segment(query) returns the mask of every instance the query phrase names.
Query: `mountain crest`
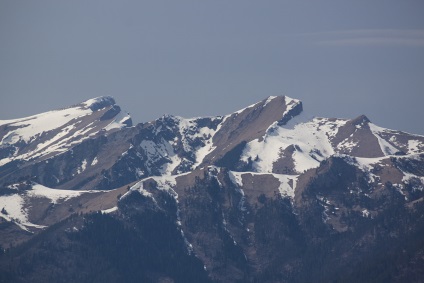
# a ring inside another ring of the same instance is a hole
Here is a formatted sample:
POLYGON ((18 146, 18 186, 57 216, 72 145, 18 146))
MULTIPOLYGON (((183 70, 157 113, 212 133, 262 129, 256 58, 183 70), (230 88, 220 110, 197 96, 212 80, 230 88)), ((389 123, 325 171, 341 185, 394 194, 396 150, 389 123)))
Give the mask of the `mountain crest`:
POLYGON ((101 96, 99 97, 87 100, 81 103, 81 105, 84 105, 85 107, 89 108, 93 111, 95 111, 111 106, 115 105, 115 99, 111 96, 101 96))
MULTIPOLYGON (((373 267, 367 265, 361 269, 364 259, 382 263, 376 271, 384 282, 391 270, 406 270, 415 263, 422 275, 424 245, 422 241, 424 201, 424 137, 378 127, 363 115, 353 119, 321 118, 306 119, 301 101, 285 96, 271 96, 254 104, 224 116, 187 118, 169 115, 132 127, 131 118, 117 105, 112 97, 97 97, 69 108, 43 113, 25 118, 0 122, 0 282, 21 282, 71 281, 92 282, 94 277, 101 281, 180 282, 305 282, 363 282, 362 271, 373 267), (13 247, 27 241, 16 253, 13 247), (2 253, 3 248, 12 249, 7 254, 2 253)), ((400 282, 414 282, 398 276, 400 282)))
POLYGON ((351 120, 351 123, 356 126, 362 126, 371 122, 368 118, 368 117, 364 115, 361 115, 351 120))

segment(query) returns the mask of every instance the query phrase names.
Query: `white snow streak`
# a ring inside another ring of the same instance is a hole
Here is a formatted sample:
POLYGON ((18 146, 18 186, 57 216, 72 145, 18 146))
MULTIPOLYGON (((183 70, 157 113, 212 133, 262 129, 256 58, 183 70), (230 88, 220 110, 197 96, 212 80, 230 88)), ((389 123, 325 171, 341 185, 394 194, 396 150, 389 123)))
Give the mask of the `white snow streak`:
POLYGON ((124 123, 130 119, 130 116, 126 113, 122 111, 116 115, 113 121, 105 127, 103 128, 107 131, 109 131, 113 129, 119 129, 123 128, 127 126, 127 125, 124 123))
POLYGON ((389 156, 387 155, 392 155, 399 151, 399 150, 392 145, 387 141, 380 136, 379 133, 383 132, 387 129, 379 127, 371 123, 369 123, 369 125, 370 129, 373 134, 378 140, 380 147, 384 155, 389 156))
POLYGON ((241 172, 229 171, 229 177, 231 181, 232 181, 234 185, 241 187, 243 186, 242 175, 246 172, 241 172))
POLYGON ((32 190, 27 191, 27 195, 31 197, 42 197, 47 198, 51 200, 51 203, 56 204, 60 201, 62 202, 67 200, 71 198, 77 197, 83 194, 84 193, 97 193, 101 191, 80 191, 62 190, 49 188, 39 184, 35 184, 34 186, 33 184, 32 190))
POLYGON ((89 109, 75 108, 69 108, 67 109, 51 111, 47 112, 24 118, 11 120, 0 120, 0 125, 7 124, 14 127, 19 127, 19 128, 11 132, 6 136, 2 139, 1 144, 7 144, 15 143, 20 140, 28 142, 35 136, 44 132, 47 132, 60 127, 68 123, 72 120, 76 118, 90 114, 93 112, 89 109))
POLYGON ((118 210, 118 207, 116 206, 108 209, 102 210, 101 211, 101 212, 107 214, 112 213, 118 210))

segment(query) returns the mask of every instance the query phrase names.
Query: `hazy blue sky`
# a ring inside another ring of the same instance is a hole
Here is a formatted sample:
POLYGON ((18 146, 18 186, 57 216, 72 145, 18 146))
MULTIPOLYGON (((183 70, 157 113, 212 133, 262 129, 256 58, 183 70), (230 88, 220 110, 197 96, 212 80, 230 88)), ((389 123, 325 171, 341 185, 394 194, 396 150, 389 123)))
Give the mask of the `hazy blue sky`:
POLYGON ((377 125, 424 135, 424 1, 420 0, 278 1, 217 0, 211 1, 121 1, 57 1, 0 1, 0 119, 16 118, 70 105, 96 96, 112 95, 123 109, 129 111, 135 122, 150 121, 166 113, 185 117, 227 114, 271 95, 286 95, 303 100, 305 111, 316 116, 352 118, 364 113, 377 125))

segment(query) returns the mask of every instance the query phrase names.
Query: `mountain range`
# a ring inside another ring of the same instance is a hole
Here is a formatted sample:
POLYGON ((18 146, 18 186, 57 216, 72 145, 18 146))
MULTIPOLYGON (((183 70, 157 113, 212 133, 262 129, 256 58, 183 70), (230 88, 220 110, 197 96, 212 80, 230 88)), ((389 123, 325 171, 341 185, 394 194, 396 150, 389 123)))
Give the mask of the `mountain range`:
POLYGON ((187 118, 165 115, 153 121, 134 125, 129 114, 121 110, 112 97, 98 97, 70 107, 19 119, 0 121, 0 282, 202 282, 424 282, 424 136, 379 127, 363 115, 350 119, 310 117, 303 110, 302 101, 285 96, 268 98, 226 116, 187 118))

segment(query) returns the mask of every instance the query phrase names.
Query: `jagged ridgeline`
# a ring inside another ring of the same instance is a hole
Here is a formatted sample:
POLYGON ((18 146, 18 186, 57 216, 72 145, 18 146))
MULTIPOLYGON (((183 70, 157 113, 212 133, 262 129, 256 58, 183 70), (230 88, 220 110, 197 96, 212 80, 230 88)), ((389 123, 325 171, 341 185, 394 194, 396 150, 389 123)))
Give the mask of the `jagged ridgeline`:
POLYGON ((379 127, 363 115, 353 119, 325 118, 310 118, 303 110, 301 101, 284 96, 271 97, 225 116, 193 118, 189 119, 168 115, 147 123, 133 124, 129 115, 118 106, 112 97, 95 98, 73 106, 20 119, 0 121, 0 282, 383 282, 422 282, 424 277, 424 137, 379 127))

